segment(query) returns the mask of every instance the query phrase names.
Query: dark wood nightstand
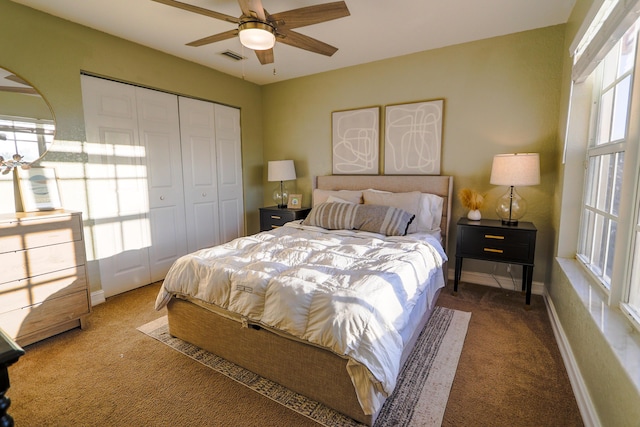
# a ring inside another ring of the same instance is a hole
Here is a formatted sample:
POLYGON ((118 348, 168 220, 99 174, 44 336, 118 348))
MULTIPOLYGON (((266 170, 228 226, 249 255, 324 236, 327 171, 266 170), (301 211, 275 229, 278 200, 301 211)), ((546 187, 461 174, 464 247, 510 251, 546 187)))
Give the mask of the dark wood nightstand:
POLYGON ((462 217, 457 224, 456 261, 455 265, 454 294, 457 290, 461 274, 463 258, 467 258, 513 264, 523 265, 522 290, 526 290, 526 304, 530 305, 537 228, 531 222, 518 222, 516 226, 503 225, 500 220, 483 219, 478 221, 473 221, 462 217))
POLYGON ((280 227, 286 223, 292 221, 306 218, 311 209, 312 208, 302 208, 298 209, 286 208, 279 208, 275 206, 260 208, 260 231, 268 231, 280 227))

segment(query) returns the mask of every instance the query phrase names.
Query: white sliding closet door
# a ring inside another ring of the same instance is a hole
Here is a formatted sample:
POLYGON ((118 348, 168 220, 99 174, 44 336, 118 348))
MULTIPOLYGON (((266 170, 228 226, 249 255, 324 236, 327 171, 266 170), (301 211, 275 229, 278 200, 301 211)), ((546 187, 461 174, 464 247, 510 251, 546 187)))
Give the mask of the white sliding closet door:
POLYGON ((214 107, 212 103, 189 98, 179 97, 181 140, 183 167, 184 190, 187 224, 187 239, 189 252, 216 245, 220 243, 216 148, 214 107))
POLYGON ((177 96, 153 90, 136 87, 140 139, 146 153, 146 177, 149 194, 149 210, 150 240, 149 253, 150 282, 162 280, 175 260, 179 257, 187 253, 187 247, 180 142, 180 133, 177 96))
POLYGON ((108 297, 163 279, 175 260, 186 253, 225 242, 244 234, 244 219, 240 125, 239 109, 83 75, 82 86, 86 130, 88 218, 94 222, 93 235, 104 295, 108 297))
POLYGON ((223 244, 244 234, 244 213, 241 148, 240 119, 240 113, 238 109, 218 104, 215 104, 215 122, 218 174, 218 179, 220 239, 223 244))
POLYGON ((149 283, 149 255, 150 237, 148 195, 146 179, 146 166, 145 151, 139 140, 135 87, 82 75, 82 83, 88 162, 85 170, 88 205, 88 216, 93 222, 94 251, 100 266, 102 286, 106 297, 114 295, 149 283))

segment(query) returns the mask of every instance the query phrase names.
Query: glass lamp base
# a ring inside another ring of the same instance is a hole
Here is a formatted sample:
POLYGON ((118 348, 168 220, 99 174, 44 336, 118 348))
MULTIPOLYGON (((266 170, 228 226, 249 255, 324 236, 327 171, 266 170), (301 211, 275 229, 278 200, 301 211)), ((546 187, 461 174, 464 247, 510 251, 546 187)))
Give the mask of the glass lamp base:
POLYGON ((526 201, 518 194, 513 186, 506 192, 506 193, 497 200, 496 209, 496 213, 501 220, 503 225, 514 226, 518 226, 518 220, 523 217, 526 212, 527 206, 526 201))
POLYGON ((273 199, 279 208, 286 208, 287 206, 289 194, 287 189, 283 182, 280 183, 276 188, 273 193, 273 199))

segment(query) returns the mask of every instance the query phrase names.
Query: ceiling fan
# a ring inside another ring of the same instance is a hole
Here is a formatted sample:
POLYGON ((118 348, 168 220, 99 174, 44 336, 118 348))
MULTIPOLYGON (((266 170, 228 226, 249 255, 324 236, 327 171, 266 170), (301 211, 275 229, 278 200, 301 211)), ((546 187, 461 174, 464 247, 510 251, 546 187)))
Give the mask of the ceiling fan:
POLYGON ((271 15, 263 8, 261 0, 238 0, 242 14, 239 18, 174 0, 151 0, 156 2, 206 16, 237 24, 238 28, 187 43, 188 46, 198 47, 239 36, 241 42, 244 46, 254 50, 261 64, 274 63, 273 47, 276 41, 312 52, 328 56, 332 56, 338 49, 328 44, 308 36, 292 31, 293 29, 341 18, 351 15, 344 1, 339 1, 300 8, 282 12, 271 15))

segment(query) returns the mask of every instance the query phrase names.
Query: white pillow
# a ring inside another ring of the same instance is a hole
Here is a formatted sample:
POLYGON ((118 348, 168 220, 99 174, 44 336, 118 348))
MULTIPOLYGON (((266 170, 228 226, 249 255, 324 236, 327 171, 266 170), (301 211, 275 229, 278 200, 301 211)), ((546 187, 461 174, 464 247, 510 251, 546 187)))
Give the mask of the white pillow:
POLYGON ((368 189, 363 192, 363 196, 365 204, 378 204, 400 208, 417 216, 408 229, 408 233, 439 231, 442 218, 443 203, 444 199, 440 196, 428 193, 413 192, 399 193, 394 193, 380 190, 368 189))
POLYGON ((420 211, 417 217, 417 228, 419 232, 423 232, 440 231, 440 227, 442 219, 442 212, 444 199, 440 196, 428 193, 421 193, 420 204, 420 211))
MULTIPOLYGON (((384 192, 370 189, 363 191, 364 204, 380 205, 393 207, 401 209, 417 217, 420 211, 420 199, 421 193, 417 191, 413 192, 399 193, 384 192)), ((418 232, 417 222, 416 221, 412 221, 408 229, 407 234, 418 232)))
POLYGON ((313 189, 313 207, 321 203, 325 203, 330 196, 334 196, 347 202, 361 204, 362 202, 362 191, 342 190, 335 191, 329 190, 313 189))

